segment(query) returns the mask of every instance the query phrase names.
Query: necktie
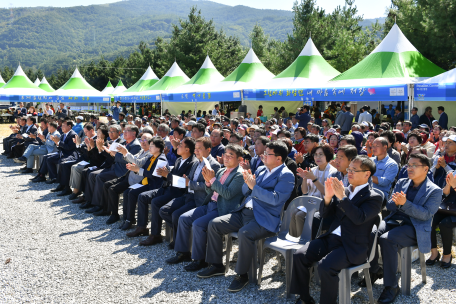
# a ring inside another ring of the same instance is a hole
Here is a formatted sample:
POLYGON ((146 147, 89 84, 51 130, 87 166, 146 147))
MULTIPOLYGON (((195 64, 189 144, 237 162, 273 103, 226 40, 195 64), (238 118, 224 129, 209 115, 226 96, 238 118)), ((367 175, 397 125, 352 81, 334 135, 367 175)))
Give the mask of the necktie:
POLYGON ((66 138, 66 134, 64 134, 63 140, 64 142, 66 138))
MULTIPOLYGON (((155 158, 153 155, 150 160, 150 164, 147 169, 147 171, 151 171, 150 170, 155 160, 155 158)), ((146 176, 142 181, 141 183, 144 185, 148 185, 148 179, 146 176)))

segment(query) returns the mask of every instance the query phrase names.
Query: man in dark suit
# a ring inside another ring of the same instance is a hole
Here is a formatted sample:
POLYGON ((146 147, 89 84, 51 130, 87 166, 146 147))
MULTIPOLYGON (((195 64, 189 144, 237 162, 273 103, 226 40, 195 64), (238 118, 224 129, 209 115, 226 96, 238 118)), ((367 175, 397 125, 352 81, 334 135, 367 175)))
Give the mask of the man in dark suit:
POLYGON ((135 231, 127 234, 128 237, 137 237, 143 235, 149 235, 149 230, 146 228, 149 214, 148 207, 150 203, 152 210, 151 221, 151 234, 147 239, 140 242, 140 246, 148 246, 157 244, 162 242, 161 232, 162 224, 162 219, 159 213, 160 208, 171 201, 173 199, 181 196, 185 193, 185 189, 173 186, 173 176, 182 177, 185 175, 188 176, 193 165, 193 163, 197 161, 193 154, 195 147, 195 140, 192 138, 185 138, 178 146, 177 152, 180 156, 176 161, 175 165, 171 172, 165 167, 157 169, 157 173, 163 177, 164 183, 160 189, 145 192, 139 195, 138 200, 138 225, 135 231))
POLYGON ((439 119, 439 124, 443 129, 447 130, 448 128, 448 115, 444 112, 445 110, 443 106, 439 106, 438 108, 438 112, 440 116, 439 119))
MULTIPOLYGON (((76 153, 73 154, 66 158, 61 160, 59 170, 57 176, 57 182, 60 184, 54 189, 50 191, 55 192, 63 191, 56 196, 64 196, 72 194, 72 191, 69 185, 70 180, 71 168, 74 164, 84 160, 89 161, 87 147, 86 142, 82 142, 82 138, 81 138, 76 134, 73 140, 76 146, 76 153)), ((92 124, 88 123, 84 126, 83 130, 86 137, 93 140, 96 140, 96 134, 92 124)))
POLYGON ((310 108, 307 104, 305 107, 304 105, 302 109, 301 107, 297 113, 296 113, 295 117, 299 122, 299 127, 303 127, 304 129, 307 127, 307 123, 310 121, 311 117, 309 112, 310 110, 310 108))
POLYGON ((13 133, 8 136, 7 138, 3 139, 3 144, 4 152, 1 154, 9 157, 11 153, 11 147, 21 140, 18 137, 18 135, 25 133, 27 129, 27 125, 26 124, 27 120, 26 117, 17 118, 18 124, 17 126, 10 126, 10 130, 11 129, 13 133))
MULTIPOLYGON (((213 171, 217 173, 221 166, 214 158, 211 154, 211 140, 207 137, 199 137, 195 143, 195 156, 197 160, 191 168, 189 176, 185 176, 188 189, 188 193, 171 201, 162 207, 160 209, 159 213, 163 220, 173 227, 174 240, 177 238, 179 218, 183 214, 193 209, 202 205, 207 195, 205 183, 202 171, 205 165, 203 158, 206 158, 210 165, 213 171)), ((174 241, 169 245, 170 250, 174 248, 174 241)))
POLYGON ((36 141, 37 129, 35 125, 36 121, 34 117, 28 117, 27 116, 25 133, 19 134, 17 134, 16 138, 18 139, 15 145, 11 147, 11 154, 7 157, 10 158, 14 157, 16 158, 21 157, 28 146, 29 145, 33 143, 38 145, 38 141, 36 141))
POLYGON ((68 116, 67 111, 68 110, 64 108, 64 103, 60 103, 60 107, 56 112, 56 116, 57 114, 58 119, 65 118, 68 116))
POLYGON ((342 114, 341 119, 340 117, 341 133, 343 135, 348 135, 351 129, 354 116, 351 112, 351 108, 349 106, 345 106, 346 112, 342 114))
POLYGON ((239 252, 235 270, 237 275, 227 290, 237 292, 243 289, 248 283, 248 277, 247 273, 251 266, 251 262, 253 258, 255 242, 260 239, 272 236, 279 231, 280 223, 280 215, 285 203, 293 192, 295 176, 284 164, 288 154, 288 148, 282 141, 268 142, 264 156, 264 164, 253 175, 251 171, 243 171, 244 183, 242 190, 245 200, 239 207, 230 213, 213 219, 209 224, 207 232, 208 237, 206 261, 212 265, 197 274, 200 279, 225 274, 225 268, 222 263, 223 253, 223 241, 224 235, 234 232, 238 232, 239 242, 239 252))
POLYGON ((343 182, 333 177, 326 180, 324 200, 320 206, 320 213, 323 219, 327 217, 336 215, 327 233, 306 244, 293 255, 293 265, 290 292, 296 294, 300 294, 300 300, 296 303, 316 303, 309 293, 310 273, 309 269, 318 261, 318 270, 321 280, 321 289, 320 304, 336 303, 338 294, 338 273, 343 269, 355 265, 366 263, 370 248, 369 239, 372 229, 382 205, 382 196, 374 191, 369 185, 368 181, 370 177, 376 170, 374 162, 366 156, 356 156, 347 170, 350 187, 344 187, 343 182))
POLYGON ((27 115, 27 110, 24 106, 24 103, 22 102, 20 102, 19 106, 14 113, 14 117, 23 117, 27 115))
POLYGON ((207 232, 207 228, 211 220, 219 216, 227 214, 238 207, 243 200, 242 187, 244 181, 242 172, 244 171, 239 165, 242 158, 242 147, 237 145, 229 144, 226 148, 223 158, 224 167, 217 172, 213 170, 203 166, 202 171, 206 193, 207 194, 202 205, 194 209, 187 212, 180 217, 178 227, 179 231, 176 242, 176 247, 177 255, 165 261, 170 264, 175 264, 193 259, 193 263, 183 268, 188 271, 196 271, 207 266, 205 260, 206 254, 207 232), (193 241, 190 249, 190 232, 193 232, 193 241))
MULTIPOLYGON (((424 154, 411 154, 409 159, 407 169, 409 179, 400 179, 397 183, 392 195, 386 206, 391 212, 381 223, 378 231, 378 242, 381 248, 382 258, 384 267, 383 274, 384 289, 377 302, 380 303, 393 303, 400 290, 397 281, 396 273, 398 261, 397 254, 399 250, 405 247, 414 246, 418 245, 420 252, 425 253, 431 251, 431 240, 432 220, 434 215, 438 210, 442 200, 443 190, 428 179, 427 175, 431 166, 430 160, 424 154)), ((378 264, 378 252, 371 264, 372 283, 381 276, 378 275, 380 268, 378 264)))
POLYGON ((35 182, 40 182, 46 180, 45 175, 49 172, 49 180, 45 183, 51 184, 57 181, 57 166, 61 159, 65 159, 71 155, 75 152, 76 146, 73 140, 76 134, 72 129, 73 123, 70 119, 62 123, 62 129, 63 133, 60 138, 60 139, 56 136, 51 136, 50 139, 56 144, 57 148, 57 152, 45 155, 40 167, 38 176, 35 182))
MULTIPOLYGON (((92 203, 93 207, 85 212, 88 213, 92 213, 96 216, 103 216, 108 215, 107 208, 103 209, 101 197, 103 190, 103 184, 108 181, 124 175, 127 171, 126 164, 128 163, 124 158, 122 154, 116 151, 110 151, 108 147, 104 147, 105 153, 110 154, 114 159, 113 165, 103 170, 94 172, 89 175, 88 181, 89 189, 86 188, 85 195, 87 201, 92 203)), ((137 138, 140 129, 135 125, 129 124, 125 127, 124 132, 125 147, 132 155, 136 154, 141 150, 141 146, 137 138)))

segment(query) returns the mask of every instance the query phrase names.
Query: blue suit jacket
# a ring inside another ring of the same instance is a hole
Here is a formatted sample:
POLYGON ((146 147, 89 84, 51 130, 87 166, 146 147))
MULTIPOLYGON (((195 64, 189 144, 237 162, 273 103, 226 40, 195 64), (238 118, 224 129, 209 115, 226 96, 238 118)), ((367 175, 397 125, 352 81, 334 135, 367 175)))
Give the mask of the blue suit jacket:
POLYGON ((58 149, 60 153, 61 158, 66 158, 73 154, 76 150, 76 145, 73 141, 73 140, 77 134, 72 130, 71 129, 66 137, 66 139, 64 134, 61 135, 60 140, 58 147, 58 149))
POLYGON ((448 117, 446 113, 444 111, 440 116, 439 121, 439 125, 444 129, 448 129, 448 117))
POLYGON ((299 127, 307 128, 307 123, 310 121, 311 117, 309 112, 304 112, 306 113, 301 114, 298 112, 297 112, 295 117, 298 121, 299 119, 299 127))
POLYGON ((242 189, 246 198, 244 202, 236 211, 242 209, 251 198, 253 205, 253 210, 256 222, 269 231, 274 232, 278 232, 281 220, 281 212, 284 205, 291 195, 293 191, 295 183, 295 178, 292 172, 283 163, 275 172, 265 179, 263 178, 267 171, 266 167, 262 166, 257 169, 255 173, 256 179, 256 184, 251 191, 245 183, 242 189))
POLYGON ((259 167, 264 166, 263 162, 262 162, 260 157, 258 156, 256 156, 252 158, 250 162, 251 172, 255 172, 259 167), (257 166, 257 160, 260 159, 259 163, 258 164, 257 166))
MULTIPOLYGON (((426 178, 418 192, 413 202, 407 200, 405 204, 401 207, 401 210, 410 217, 416 232, 417 241, 419 249, 422 253, 426 253, 430 251, 431 247, 431 240, 432 220, 434 215, 438 210, 442 200, 443 190, 436 185, 427 178, 426 178)), ((405 194, 410 184, 412 181, 409 179, 399 179, 395 187, 393 193, 404 191, 405 194)), ((390 199, 386 204, 387 209, 391 211, 391 214, 384 219, 386 223, 389 218, 399 211, 398 206, 390 199)))
MULTIPOLYGON (((112 168, 117 176, 122 176, 127 173, 126 164, 128 163, 125 159, 122 154, 117 152, 115 155, 113 167, 112 168)), ((128 152, 134 155, 140 152, 141 148, 141 146, 138 140, 138 139, 133 140, 130 144, 126 146, 128 152)))

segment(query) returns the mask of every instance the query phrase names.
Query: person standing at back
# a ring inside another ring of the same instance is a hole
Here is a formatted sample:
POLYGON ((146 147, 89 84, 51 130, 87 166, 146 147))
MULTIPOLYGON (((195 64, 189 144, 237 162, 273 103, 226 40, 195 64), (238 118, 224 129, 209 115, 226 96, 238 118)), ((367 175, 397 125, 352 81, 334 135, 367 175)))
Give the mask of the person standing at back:
POLYGON ((345 106, 345 108, 346 112, 342 114, 339 121, 341 126, 341 133, 342 135, 346 135, 350 132, 354 116, 351 112, 351 108, 349 106, 345 106))
POLYGON ((304 127, 302 128, 306 129, 307 125, 310 121, 311 117, 309 112, 310 108, 311 107, 307 106, 307 105, 299 109, 295 116, 296 118, 299 122, 299 127, 304 127))

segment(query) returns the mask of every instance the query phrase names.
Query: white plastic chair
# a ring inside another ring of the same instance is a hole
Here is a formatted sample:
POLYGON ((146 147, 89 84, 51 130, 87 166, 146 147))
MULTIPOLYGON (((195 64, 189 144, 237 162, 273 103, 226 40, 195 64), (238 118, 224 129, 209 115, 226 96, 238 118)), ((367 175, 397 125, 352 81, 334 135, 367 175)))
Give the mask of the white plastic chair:
POLYGON ((402 295, 410 295, 411 291, 411 275, 412 257, 412 253, 416 248, 419 253, 420 264, 422 277, 422 283, 426 285, 426 269, 425 258, 424 253, 420 252, 417 246, 412 246, 408 247, 401 248, 400 254, 400 258, 401 280, 401 291, 402 295))

